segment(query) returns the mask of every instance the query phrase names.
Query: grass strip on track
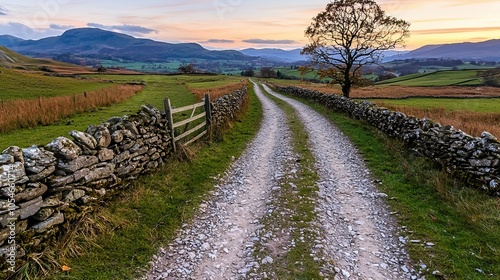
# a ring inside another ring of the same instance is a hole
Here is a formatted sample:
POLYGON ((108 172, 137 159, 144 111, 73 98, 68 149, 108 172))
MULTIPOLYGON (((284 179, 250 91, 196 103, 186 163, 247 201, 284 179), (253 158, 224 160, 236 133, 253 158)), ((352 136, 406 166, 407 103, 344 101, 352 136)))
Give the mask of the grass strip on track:
MULTIPOLYGON (((263 259, 271 255, 274 261, 260 266, 257 271, 261 274, 266 273, 270 279, 324 279, 320 275, 321 262, 316 259, 313 250, 318 233, 312 224, 318 219, 315 210, 318 188, 316 184, 319 178, 314 167, 315 159, 308 145, 308 136, 295 110, 285 102, 277 98, 267 94, 285 113, 287 117, 287 123, 291 131, 293 149, 298 158, 297 162, 289 163, 286 175, 279 179, 279 191, 274 191, 276 196, 272 203, 273 211, 265 216, 262 221, 265 228, 260 234, 268 233, 280 240, 273 246, 259 243, 255 251, 258 259, 263 259), (284 249, 280 247, 288 248, 283 254, 278 253, 284 249), (270 248, 275 246, 280 248, 270 248)), ((262 92, 266 91, 261 86, 262 92)))

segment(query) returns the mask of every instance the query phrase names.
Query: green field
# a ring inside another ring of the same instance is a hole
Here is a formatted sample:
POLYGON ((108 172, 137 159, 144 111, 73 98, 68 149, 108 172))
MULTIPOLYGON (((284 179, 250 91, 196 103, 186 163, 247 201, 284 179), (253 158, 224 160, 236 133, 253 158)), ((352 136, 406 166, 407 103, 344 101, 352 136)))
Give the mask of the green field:
POLYGON ((387 85, 410 86, 480 86, 484 83, 482 78, 477 76, 479 70, 458 70, 456 71, 440 71, 429 73, 422 73, 403 76, 396 78, 376 83, 378 85, 387 85))
MULTIPOLYGON (((275 71, 280 71, 283 75, 295 77, 298 79, 302 78, 311 79, 320 79, 319 75, 318 75, 317 71, 308 72, 305 76, 303 76, 301 75, 299 70, 297 69, 292 69, 289 67, 282 67, 280 68, 275 68, 275 71)), ((331 79, 324 79, 322 80, 328 81, 331 79)))
POLYGON ((217 87, 225 85, 229 83, 235 83, 240 82, 243 78, 244 77, 226 76, 201 76, 196 79, 197 80, 194 79, 187 82, 186 81, 186 86, 190 87, 191 88, 210 88, 217 87))
POLYGON ((417 107, 426 109, 435 108, 444 108, 451 111, 467 111, 489 113, 500 113, 500 99, 498 98, 489 99, 481 98, 409 98, 407 99, 375 99, 369 100, 375 103, 379 103, 382 102, 386 104, 417 107))
POLYGON ((85 91, 91 91, 107 87, 113 86, 113 84, 92 79, 80 79, 61 77, 45 76, 38 73, 32 73, 22 72, 5 68, 0 68, 0 100, 4 101, 18 99, 28 99, 42 97, 52 97, 62 95, 70 95, 84 92, 85 91))
POLYGON ((176 72, 179 67, 182 63, 180 62, 160 63, 138 62, 115 61, 113 60, 103 60, 101 62, 104 67, 112 67, 125 68, 130 70, 146 72, 176 72))
MULTIPOLYGON (((139 61, 135 62, 131 61, 102 60, 100 63, 105 67, 114 67, 123 68, 136 71, 150 73, 176 73, 180 65, 193 63, 196 69, 202 70, 204 72, 226 74, 240 74, 242 70, 253 66, 251 62, 243 60, 218 60, 216 61, 204 59, 184 58, 186 59, 178 59, 167 62, 145 62, 139 61)), ((256 67, 259 68, 258 64, 256 67)))
POLYGON ((173 106, 177 107, 192 104, 197 101, 194 95, 189 92, 185 85, 190 84, 201 87, 205 81, 209 84, 221 84, 241 81, 238 78, 225 76, 175 76, 153 75, 92 75, 86 77, 96 77, 113 81, 113 84, 142 81, 147 83, 145 89, 140 93, 124 102, 105 108, 99 108, 91 112, 76 115, 72 117, 58 122, 52 125, 39 127, 31 129, 20 129, 4 134, 0 139, 0 150, 13 145, 24 147, 28 147, 34 144, 44 145, 59 136, 67 136, 70 131, 75 130, 84 131, 90 124, 99 124, 114 116, 121 116, 134 114, 140 109, 141 104, 150 104, 163 110, 163 99, 170 98, 173 106))

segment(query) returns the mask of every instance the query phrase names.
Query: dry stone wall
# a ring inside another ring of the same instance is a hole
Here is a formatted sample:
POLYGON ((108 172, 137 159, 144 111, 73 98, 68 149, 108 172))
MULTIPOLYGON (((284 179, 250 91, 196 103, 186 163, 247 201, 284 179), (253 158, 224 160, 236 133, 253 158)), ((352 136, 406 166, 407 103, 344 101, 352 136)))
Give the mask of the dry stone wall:
MULTIPOLYGON (((137 115, 112 118, 103 124, 96 126, 89 126, 85 132, 72 131, 68 134, 73 138, 59 137, 45 146, 33 146, 28 148, 10 147, 0 154, 0 268, 4 271, 13 267, 12 261, 17 260, 17 266, 27 253, 41 252, 47 244, 77 218, 81 212, 90 210, 103 200, 112 196, 127 187, 133 179, 156 170, 167 160, 172 149, 165 113, 149 105, 143 105, 137 115)), ((246 88, 222 97, 212 102, 213 124, 216 128, 232 118, 246 101, 246 88)))
POLYGON ((450 126, 441 125, 428 119, 419 119, 400 112, 390 110, 386 108, 379 107, 368 101, 357 101, 337 95, 327 94, 295 87, 285 87, 274 85, 281 92, 287 94, 312 100, 336 111, 343 112, 356 119, 364 120, 390 136, 401 139, 418 154, 432 159, 441 164, 448 172, 456 174, 467 180, 471 186, 480 188, 495 196, 500 196, 500 144, 496 137, 487 132, 482 133, 481 137, 473 137, 450 126))

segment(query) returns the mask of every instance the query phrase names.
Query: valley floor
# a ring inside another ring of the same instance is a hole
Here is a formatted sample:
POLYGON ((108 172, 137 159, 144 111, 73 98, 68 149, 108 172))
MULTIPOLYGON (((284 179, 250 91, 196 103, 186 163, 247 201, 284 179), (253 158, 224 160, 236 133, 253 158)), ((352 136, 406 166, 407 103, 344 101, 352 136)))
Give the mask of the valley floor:
POLYGON ((330 122, 304 104, 276 93, 267 87, 255 84, 255 91, 263 106, 264 118, 258 135, 240 158, 236 159, 220 180, 211 195, 200 207, 199 212, 191 223, 184 225, 173 242, 160 250, 153 258, 152 266, 143 279, 286 279, 282 270, 300 270, 305 261, 297 261, 287 266, 286 262, 293 257, 291 252, 301 248, 304 259, 310 258, 317 266, 317 271, 307 272, 324 279, 418 279, 418 272, 414 269, 402 243, 408 242, 397 235, 399 228, 384 201, 387 195, 378 191, 369 171, 351 142, 330 122), (309 166, 302 149, 297 149, 296 136, 290 126, 294 122, 284 110, 284 106, 295 112, 295 117, 305 130, 308 148, 313 160, 309 166), (300 180, 301 175, 308 172, 314 173, 315 181, 305 182, 300 180), (308 205, 312 205, 312 211, 303 211, 308 205))

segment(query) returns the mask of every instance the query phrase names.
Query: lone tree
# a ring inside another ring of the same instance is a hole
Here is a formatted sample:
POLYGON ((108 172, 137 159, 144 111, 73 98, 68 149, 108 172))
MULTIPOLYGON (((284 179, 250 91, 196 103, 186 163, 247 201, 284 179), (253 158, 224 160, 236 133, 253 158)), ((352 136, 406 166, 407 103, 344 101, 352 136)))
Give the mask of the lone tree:
POLYGON ((189 74, 196 73, 196 69, 194 65, 194 64, 190 63, 192 64, 183 64, 178 67, 178 71, 181 73, 185 74, 189 74))
POLYGON ((97 71, 99 74, 102 73, 106 72, 107 70, 103 65, 99 65, 99 68, 98 66, 97 71))
POLYGON ((371 0, 335 0, 327 5, 326 10, 318 14, 304 33, 309 39, 310 43, 303 48, 302 54, 310 55, 314 66, 318 67, 322 73, 330 77, 341 85, 344 97, 349 97, 351 87, 359 79, 359 71, 363 65, 377 63, 383 51, 393 49, 399 46, 403 47, 405 38, 409 36, 409 22, 386 15, 377 3, 371 0))

